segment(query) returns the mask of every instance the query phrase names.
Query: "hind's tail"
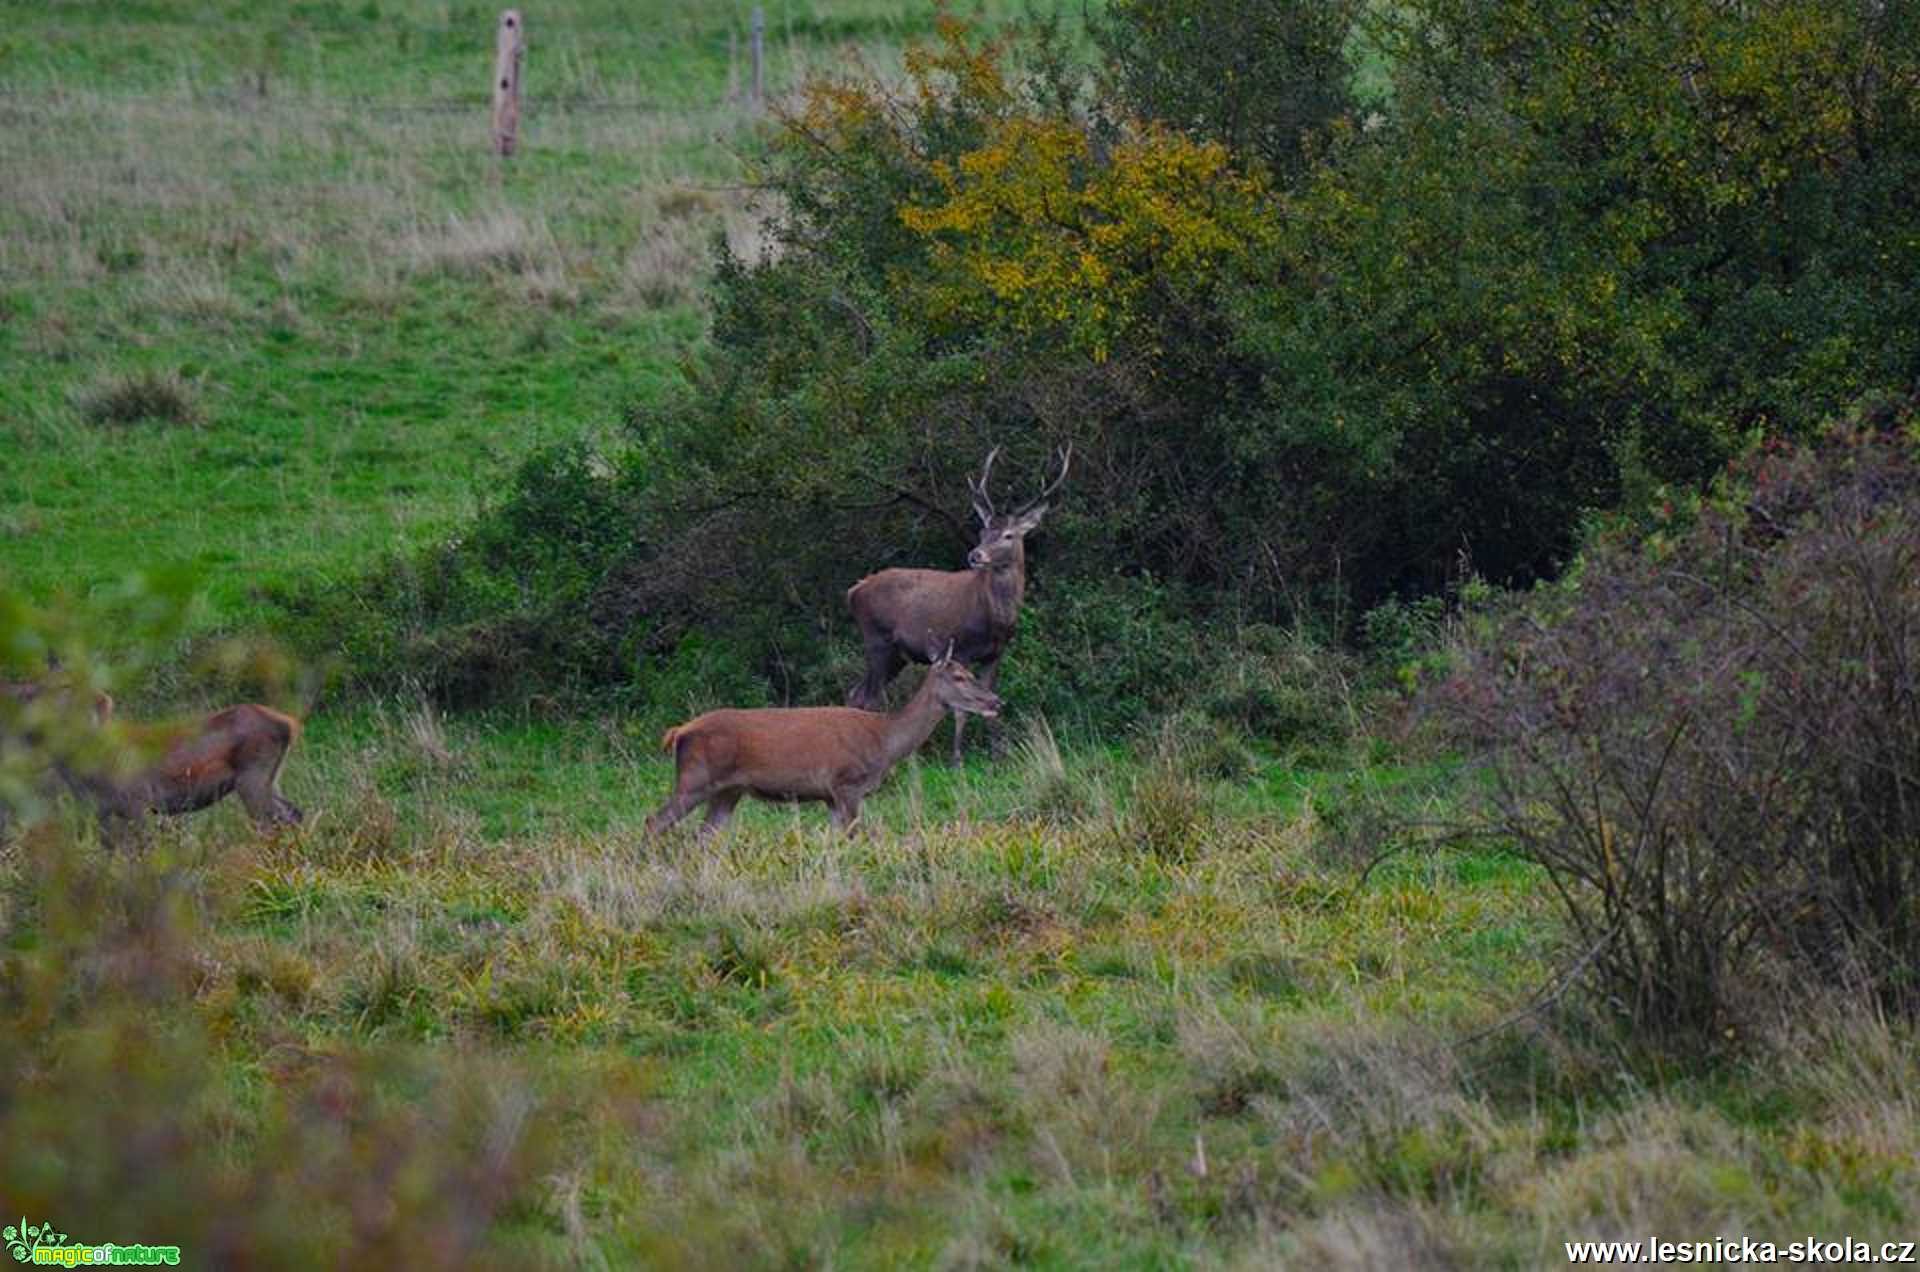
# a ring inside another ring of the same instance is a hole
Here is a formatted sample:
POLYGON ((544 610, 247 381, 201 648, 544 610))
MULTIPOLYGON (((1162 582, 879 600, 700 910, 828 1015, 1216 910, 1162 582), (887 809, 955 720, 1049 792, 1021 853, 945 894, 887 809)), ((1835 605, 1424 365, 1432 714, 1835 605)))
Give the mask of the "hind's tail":
POLYGON ((676 742, 684 726, 675 726, 666 730, 661 737, 661 749, 670 754, 674 752, 676 742))

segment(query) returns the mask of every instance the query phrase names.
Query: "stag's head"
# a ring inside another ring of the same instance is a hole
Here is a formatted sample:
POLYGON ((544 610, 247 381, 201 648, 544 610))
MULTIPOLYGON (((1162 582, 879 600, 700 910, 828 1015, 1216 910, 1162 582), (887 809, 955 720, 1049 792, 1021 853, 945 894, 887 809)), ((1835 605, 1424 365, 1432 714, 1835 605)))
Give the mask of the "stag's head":
POLYGON ((950 644, 946 653, 930 666, 928 675, 936 700, 948 710, 978 715, 990 719, 999 715, 1003 701, 991 690, 981 684, 965 664, 952 658, 953 648, 950 644))
POLYGON ((979 481, 968 480, 974 508, 981 525, 980 539, 968 556, 968 567, 979 570, 1004 569, 1023 559, 1024 538, 1040 525, 1049 507, 1048 500, 1064 483, 1071 460, 1071 444, 1057 453, 1059 472, 1037 496, 1014 512, 996 513, 989 492, 991 468, 1000 448, 994 447, 987 456, 979 481))

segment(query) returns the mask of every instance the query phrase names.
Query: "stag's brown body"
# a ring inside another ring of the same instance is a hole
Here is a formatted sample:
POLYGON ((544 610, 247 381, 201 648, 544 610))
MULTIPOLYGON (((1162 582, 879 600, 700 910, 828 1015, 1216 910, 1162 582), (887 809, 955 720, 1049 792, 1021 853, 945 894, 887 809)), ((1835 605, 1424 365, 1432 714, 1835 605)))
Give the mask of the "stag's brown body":
POLYGON ((278 779, 287 754, 300 732, 300 723, 291 716, 258 704, 239 704, 186 724, 122 726, 122 738, 139 757, 129 770, 63 771, 71 786, 94 803, 104 827, 116 820, 136 821, 149 812, 176 815, 199 811, 237 793, 253 822, 261 826, 300 823, 304 814, 278 792, 278 779))
MULTIPOLYGON (((847 603, 861 632, 866 661, 866 676, 849 690, 848 704, 873 710, 884 706, 886 687, 907 662, 932 663, 945 650, 976 669, 980 683, 991 690, 1001 660, 1015 632, 1027 582, 1024 537, 1038 527, 1047 512, 1046 498, 1063 483, 1072 456, 1063 450, 1059 475, 1039 496, 1013 514, 995 514, 987 489, 995 450, 988 457, 979 483, 968 482, 982 530, 964 571, 943 571, 919 568, 892 568, 864 577, 847 591, 847 603)), ((952 761, 961 762, 965 713, 955 712, 952 761)))
POLYGON ((708 808, 701 834, 711 834, 726 823, 743 794, 776 801, 827 802, 835 827, 849 827, 858 817, 862 801, 898 762, 922 746, 947 710, 991 716, 999 711, 1000 701, 957 660, 935 659, 921 688, 901 711, 889 715, 848 707, 733 709, 711 711, 666 732, 662 745, 676 757, 676 784, 670 799, 647 822, 648 834, 663 832, 704 801, 708 808))
POLYGON ((978 676, 989 685, 1016 627, 1026 584, 1023 546, 1016 541, 999 564, 953 572, 914 568, 892 568, 865 577, 848 590, 847 600, 868 652, 868 673, 849 695, 850 704, 875 710, 884 700, 885 687, 908 661, 930 662, 951 645, 955 659, 979 667, 978 676))

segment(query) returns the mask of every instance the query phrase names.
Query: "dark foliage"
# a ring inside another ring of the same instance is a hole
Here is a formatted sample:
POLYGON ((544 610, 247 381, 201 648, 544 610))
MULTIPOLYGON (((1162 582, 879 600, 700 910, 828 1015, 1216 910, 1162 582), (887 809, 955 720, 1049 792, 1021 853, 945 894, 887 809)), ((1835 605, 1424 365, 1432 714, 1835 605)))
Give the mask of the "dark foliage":
POLYGON ((1355 0, 1320 3, 1248 3, 1242 0, 1118 0, 1092 19, 1093 33, 1103 53, 1112 96, 1130 114, 1163 121, 1224 143, 1237 154, 1262 163, 1277 173, 1293 173, 1308 161, 1311 139, 1331 121, 1354 108, 1353 71, 1347 53, 1364 6, 1355 0))
POLYGON ((151 423, 193 424, 200 420, 200 412, 192 384, 176 371, 145 368, 136 371, 106 375, 77 390, 73 396, 74 407, 88 423, 105 426, 151 423))

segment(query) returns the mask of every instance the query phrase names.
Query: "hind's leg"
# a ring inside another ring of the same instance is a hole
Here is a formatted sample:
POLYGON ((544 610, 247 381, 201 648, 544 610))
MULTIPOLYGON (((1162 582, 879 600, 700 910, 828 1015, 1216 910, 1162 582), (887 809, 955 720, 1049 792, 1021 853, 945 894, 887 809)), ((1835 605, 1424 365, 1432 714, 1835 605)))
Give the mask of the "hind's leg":
POLYGON ((646 819, 645 833, 650 836, 663 833, 715 793, 716 783, 710 768, 696 751, 691 754, 684 744, 676 760, 674 790, 660 809, 646 819))
POLYGON ((269 774, 246 773, 236 782, 236 790, 249 815, 256 825, 263 828, 276 825, 298 825, 303 819, 303 813, 277 792, 277 772, 269 774))
POLYGON ((739 788, 714 793, 707 801, 707 813, 699 832, 701 839, 708 838, 716 834, 727 824, 744 792, 739 788))
POLYGON ((677 789, 658 811, 648 817, 645 823, 645 834, 656 835, 664 833, 701 802, 699 798, 692 798, 677 789))
POLYGON ((704 765, 697 768, 690 766, 677 771, 674 791, 658 811, 649 817, 645 824, 646 834, 651 835, 662 834, 713 794, 713 786, 704 765))
POLYGON ((831 798, 830 824, 836 829, 849 830, 858 824, 861 812, 862 793, 853 791, 836 791, 831 798))

